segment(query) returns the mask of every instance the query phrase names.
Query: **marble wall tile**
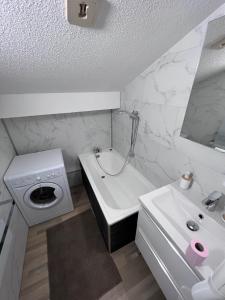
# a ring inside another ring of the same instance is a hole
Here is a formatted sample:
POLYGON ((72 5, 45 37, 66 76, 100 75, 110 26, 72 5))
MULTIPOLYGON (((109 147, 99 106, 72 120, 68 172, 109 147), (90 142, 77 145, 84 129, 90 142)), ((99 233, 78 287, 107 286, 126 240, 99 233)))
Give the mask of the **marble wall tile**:
POLYGON ((2 121, 0 119, 0 202, 3 201, 10 199, 11 199, 11 197, 4 183, 3 178, 6 171, 11 161, 15 155, 15 152, 13 147, 7 134, 3 125, 2 121))
POLYGON ((80 169, 77 157, 80 153, 91 151, 94 146, 98 145, 103 148, 110 147, 111 145, 111 111, 99 111, 97 112, 91 112, 67 114, 57 115, 39 116, 19 118, 7 119, 6 124, 9 132, 17 150, 18 154, 23 154, 57 148, 62 148, 65 161, 66 168, 68 172, 80 169))
MULTIPOLYGON (((180 137, 180 133, 195 76, 199 62, 202 48, 207 28, 208 21, 212 20, 225 14, 225 4, 189 33, 183 39, 170 49, 141 74, 125 87, 121 96, 121 108, 131 111, 134 109, 139 111, 141 119, 136 147, 136 155, 132 162, 143 174, 157 186, 162 186, 178 179, 184 171, 189 170, 193 172, 195 181, 198 186, 200 192, 205 195, 215 189, 225 192, 225 187, 223 184, 225 180, 225 155, 217 152, 214 150, 193 142, 184 139, 180 137)), ((129 150, 131 121, 124 116, 113 113, 113 147, 124 155, 129 150)))

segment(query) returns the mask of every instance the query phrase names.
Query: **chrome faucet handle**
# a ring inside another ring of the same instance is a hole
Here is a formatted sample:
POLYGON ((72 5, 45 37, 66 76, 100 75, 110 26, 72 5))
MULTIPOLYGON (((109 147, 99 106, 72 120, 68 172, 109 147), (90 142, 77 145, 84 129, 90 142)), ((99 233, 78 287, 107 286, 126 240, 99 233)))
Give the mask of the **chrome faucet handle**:
POLYGON ((211 192, 207 198, 208 200, 214 202, 214 201, 218 201, 222 196, 222 193, 217 191, 213 191, 212 194, 211 192))
POLYGON ((214 211, 216 207, 217 206, 219 201, 222 197, 223 195, 222 193, 217 191, 213 191, 213 192, 209 194, 207 198, 203 200, 203 202, 206 207, 209 211, 214 211))

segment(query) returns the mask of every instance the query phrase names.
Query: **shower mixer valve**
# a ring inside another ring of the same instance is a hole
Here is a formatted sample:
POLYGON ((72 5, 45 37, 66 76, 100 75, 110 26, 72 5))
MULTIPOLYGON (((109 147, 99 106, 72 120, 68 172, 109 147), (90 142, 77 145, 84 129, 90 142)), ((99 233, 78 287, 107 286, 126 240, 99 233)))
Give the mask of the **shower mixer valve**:
POLYGON ((93 152, 96 154, 101 152, 102 150, 100 147, 96 146, 94 147, 93 148, 93 152))

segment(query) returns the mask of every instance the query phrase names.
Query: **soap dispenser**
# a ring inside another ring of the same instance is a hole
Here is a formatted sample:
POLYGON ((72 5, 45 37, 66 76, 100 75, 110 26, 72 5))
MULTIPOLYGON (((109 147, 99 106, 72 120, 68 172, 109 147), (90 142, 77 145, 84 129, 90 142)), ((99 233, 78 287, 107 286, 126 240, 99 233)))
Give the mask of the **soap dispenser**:
POLYGON ((185 190, 189 189, 191 185, 193 178, 193 174, 189 171, 187 171, 181 176, 179 185, 180 187, 181 188, 185 190))

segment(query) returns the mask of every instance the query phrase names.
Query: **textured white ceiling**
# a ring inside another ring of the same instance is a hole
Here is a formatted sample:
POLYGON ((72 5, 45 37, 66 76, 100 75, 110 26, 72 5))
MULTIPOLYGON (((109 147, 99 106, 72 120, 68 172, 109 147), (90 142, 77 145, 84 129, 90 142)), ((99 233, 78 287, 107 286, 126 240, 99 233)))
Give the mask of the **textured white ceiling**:
POLYGON ((2 0, 0 6, 0 93, 52 92, 87 91, 103 91, 120 89, 138 74, 215 9, 225 1, 219 0, 105 0, 101 0, 101 6, 95 28, 82 28, 69 24, 64 17, 64 0, 2 0))

